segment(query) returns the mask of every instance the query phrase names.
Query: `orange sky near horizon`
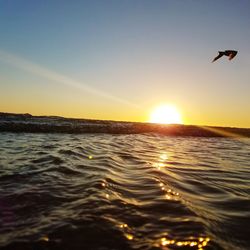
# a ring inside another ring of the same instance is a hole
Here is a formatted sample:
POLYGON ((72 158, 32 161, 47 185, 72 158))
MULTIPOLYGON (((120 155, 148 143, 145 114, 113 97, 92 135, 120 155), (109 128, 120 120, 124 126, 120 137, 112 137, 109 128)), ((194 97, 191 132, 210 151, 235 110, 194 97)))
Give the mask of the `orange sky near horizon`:
POLYGON ((0 12, 0 32, 2 36, 0 43, 0 112, 27 113, 34 115, 50 115, 79 118, 139 122, 148 122, 154 109, 165 104, 172 104, 178 109, 184 124, 250 128, 250 95, 250 59, 249 55, 250 47, 249 16, 250 3, 244 1, 227 4, 226 0, 210 2, 189 1, 185 2, 171 1, 136 1, 129 0, 124 3, 113 1, 105 3, 98 1, 80 1, 74 4, 67 2, 45 0, 46 4, 38 2, 21 3, 13 0, 13 4, 3 3, 0 12), (230 62, 225 56, 212 64, 212 59, 218 54, 218 50, 235 49, 239 51, 236 57, 230 62))

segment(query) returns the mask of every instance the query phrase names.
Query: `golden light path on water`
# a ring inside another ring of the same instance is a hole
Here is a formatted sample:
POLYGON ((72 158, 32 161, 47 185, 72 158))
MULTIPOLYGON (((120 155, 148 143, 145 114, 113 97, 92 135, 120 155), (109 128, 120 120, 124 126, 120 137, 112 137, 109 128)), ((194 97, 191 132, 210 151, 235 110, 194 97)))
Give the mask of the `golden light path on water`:
MULTIPOLYGON (((191 235, 189 237, 182 240, 180 239, 175 239, 174 237, 168 236, 167 230, 163 232, 164 236, 159 238, 159 239, 152 243, 152 247, 156 247, 165 250, 171 249, 171 247, 174 249, 179 248, 183 248, 183 247, 200 250, 204 250, 209 244, 210 238, 203 235, 203 236, 199 237, 191 235)), ((180 193, 175 191, 171 188, 159 180, 155 180, 158 182, 159 188, 162 192, 163 197, 165 197, 167 203, 171 200, 178 201, 180 200, 180 193)), ((116 225, 122 232, 125 238, 129 241, 136 240, 136 230, 130 227, 127 223, 124 222, 116 225)), ((151 165, 159 171, 161 171, 168 167, 165 161, 172 157, 165 152, 161 154, 160 153, 158 161, 151 165)), ((108 193, 108 189, 109 185, 112 186, 112 184, 110 184, 105 180, 100 184, 104 190, 104 197, 112 202, 112 197, 108 193)))

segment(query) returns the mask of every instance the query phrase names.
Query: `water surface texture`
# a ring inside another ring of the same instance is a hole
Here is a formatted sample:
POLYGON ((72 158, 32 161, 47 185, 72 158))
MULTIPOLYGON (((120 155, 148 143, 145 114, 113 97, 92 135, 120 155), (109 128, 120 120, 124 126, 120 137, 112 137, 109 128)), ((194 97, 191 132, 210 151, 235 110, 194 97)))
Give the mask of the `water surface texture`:
POLYGON ((180 137, 170 137, 148 134, 130 135, 86 134, 79 135, 64 134, 0 133, 0 248, 5 249, 112 249, 155 249, 249 249, 250 219, 250 139, 240 139, 180 137))

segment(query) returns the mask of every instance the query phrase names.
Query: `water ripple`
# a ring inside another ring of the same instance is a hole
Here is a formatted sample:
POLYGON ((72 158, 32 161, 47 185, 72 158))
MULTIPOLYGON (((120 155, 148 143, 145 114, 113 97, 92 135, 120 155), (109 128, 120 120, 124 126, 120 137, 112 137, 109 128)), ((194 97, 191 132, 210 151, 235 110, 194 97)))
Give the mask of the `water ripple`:
POLYGON ((247 249, 250 243, 248 228, 250 216, 249 160, 250 150, 249 144, 224 138, 163 137, 158 135, 127 135, 87 134, 83 135, 57 134, 21 134, 1 133, 0 138, 1 142, 0 151, 0 248, 5 249, 112 249, 201 249, 247 249))

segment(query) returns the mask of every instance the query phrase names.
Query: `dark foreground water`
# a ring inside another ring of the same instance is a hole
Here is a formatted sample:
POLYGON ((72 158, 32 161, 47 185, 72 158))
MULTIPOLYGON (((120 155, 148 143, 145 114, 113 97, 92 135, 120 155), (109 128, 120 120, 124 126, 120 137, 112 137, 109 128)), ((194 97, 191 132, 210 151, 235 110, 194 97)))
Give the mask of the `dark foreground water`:
POLYGON ((94 134, 73 135, 67 134, 22 134, 0 133, 0 249, 73 249, 98 249, 102 250, 129 249, 250 249, 250 139, 237 140, 221 138, 167 137, 152 135, 116 135, 94 134))

